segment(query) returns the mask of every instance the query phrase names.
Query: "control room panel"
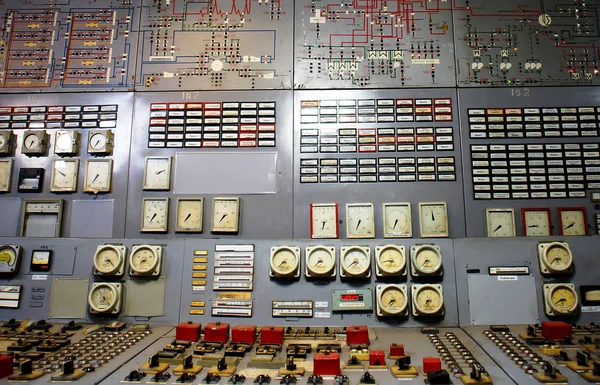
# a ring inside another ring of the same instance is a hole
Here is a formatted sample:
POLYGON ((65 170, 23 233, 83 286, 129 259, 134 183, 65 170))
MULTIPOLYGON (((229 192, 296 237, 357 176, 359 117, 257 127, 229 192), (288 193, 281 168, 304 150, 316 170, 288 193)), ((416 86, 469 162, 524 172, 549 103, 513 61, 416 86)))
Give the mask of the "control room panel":
POLYGON ((439 385, 600 384, 600 134, 600 0, 576 0, 396 0, 179 0, 11 1, 0 1, 0 368, 0 383, 50 384, 387 385, 401 383, 439 385))

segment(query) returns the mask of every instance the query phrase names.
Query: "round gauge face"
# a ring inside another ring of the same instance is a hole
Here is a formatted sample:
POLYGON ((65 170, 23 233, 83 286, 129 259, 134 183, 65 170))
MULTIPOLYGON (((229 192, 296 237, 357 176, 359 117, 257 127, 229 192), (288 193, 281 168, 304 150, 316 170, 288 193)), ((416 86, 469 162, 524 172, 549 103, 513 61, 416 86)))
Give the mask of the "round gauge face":
POLYGON ((98 150, 105 148, 105 147, 107 143, 107 139, 105 135, 100 133, 95 133, 97 134, 92 135, 90 139, 90 144, 93 149, 98 150))
POLYGON ((105 246, 97 251, 94 257, 94 266, 98 272, 107 275, 113 274, 118 271, 122 263, 122 259, 123 257, 121 251, 111 246, 105 246))
POLYGON ((573 290, 573 289, 565 285, 558 285, 551 289, 549 297, 549 304, 555 313, 560 314, 569 314, 573 313, 576 309, 578 305, 578 301, 577 294, 573 290))
POLYGON ((404 291, 398 287, 394 286, 389 286, 382 291, 379 296, 379 304, 381 311, 389 315, 396 315, 404 312, 406 308, 408 303, 407 298, 404 291))
POLYGON ((311 274, 318 276, 329 275, 335 267, 335 263, 334 256, 330 250, 325 248, 315 248, 309 252, 307 263, 307 267, 311 274))
POLYGON ((56 140, 56 148, 62 151, 64 151, 71 150, 73 142, 71 135, 67 133, 60 133, 62 134, 58 134, 58 136, 56 140))
POLYGON ((117 290, 113 286, 106 284, 101 284, 94 287, 90 293, 89 298, 89 303, 91 308, 95 311, 99 313, 106 313, 112 311, 116 305, 118 300, 117 290))
POLYGON ((0 134, 0 147, 4 147, 7 142, 7 140, 5 136, 0 134))
POLYGON ((411 233, 411 225, 410 218, 407 214, 408 207, 398 206, 389 206, 385 208, 385 233, 392 236, 401 236, 406 235, 411 233))
POLYGON ((274 275, 281 276, 285 276, 294 275, 298 269, 299 265, 299 260, 297 254, 292 250, 288 248, 280 248, 273 252, 270 263, 271 269, 274 275))
POLYGON ((564 246, 555 244, 548 247, 543 256, 544 263, 548 269, 553 272, 561 272, 569 269, 572 263, 572 255, 570 251, 564 246))
POLYGON ((39 147, 40 143, 40 140, 38 136, 34 134, 31 134, 26 136, 24 140, 24 144, 25 148, 30 150, 39 147))
POLYGON ((416 251, 416 255, 414 258, 414 268, 422 274, 433 274, 439 271, 441 267, 442 260, 441 256, 437 250, 428 247, 424 247, 416 251))
POLYGON ((130 261, 130 266, 136 273, 141 274, 150 274, 154 272, 159 262, 158 256, 155 251, 146 247, 137 249, 131 256, 130 261))
POLYGON ((406 263, 405 256, 401 249, 400 249, 395 246, 386 246, 381 250, 377 256, 377 265, 380 271, 384 273, 389 275, 396 274, 400 272, 404 269, 406 263))
POLYGON ((417 291, 415 297, 415 308, 421 313, 431 315, 436 314, 440 312, 443 306, 443 298, 439 290, 432 286, 421 286, 417 291))
POLYGON ((344 271, 346 275, 351 276, 361 276, 366 275, 370 267, 370 255, 366 253, 364 249, 358 248, 349 248, 344 254, 342 258, 342 266, 344 271))
POLYGON ((10 266, 14 265, 16 261, 17 256, 15 251, 13 248, 9 247, 2 247, 4 248, 0 248, 0 263, 1 265, 10 266))

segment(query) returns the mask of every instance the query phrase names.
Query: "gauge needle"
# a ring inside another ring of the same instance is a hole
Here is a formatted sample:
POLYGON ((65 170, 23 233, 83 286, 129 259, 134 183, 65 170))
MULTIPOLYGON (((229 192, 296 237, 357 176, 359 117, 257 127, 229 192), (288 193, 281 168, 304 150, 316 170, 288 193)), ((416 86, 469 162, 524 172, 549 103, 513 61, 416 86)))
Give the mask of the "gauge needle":
POLYGON ((97 179, 99 176, 99 174, 97 174, 93 180, 92 183, 94 183, 97 179))
POLYGON ((324 229, 326 222, 327 221, 322 221, 322 229, 324 229))
POLYGON ((362 221, 363 220, 359 220, 356 227, 356 229, 357 231, 359 227, 362 221))
POLYGON ((113 267, 114 265, 110 259, 106 258, 105 261, 105 262, 110 263, 113 267))
POLYGON ((427 258, 422 265, 422 267, 423 267, 429 264, 430 262, 431 261, 427 258))
POLYGON ((427 299, 425 303, 425 306, 429 306, 431 302, 431 299, 427 299))
POLYGON ((223 214, 222 218, 219 220, 219 223, 223 221, 227 215, 228 214, 223 214))
POLYGON ((566 301, 566 298, 565 297, 561 297, 558 301, 555 302, 555 305, 557 305, 562 302, 566 301))
POLYGON ((500 225, 493 231, 496 232, 504 226, 500 225))
POLYGON ((320 259, 312 266, 315 267, 323 262, 323 261, 324 260, 320 259))
POLYGON ((569 229, 575 225, 575 222, 572 223, 566 227, 565 228, 565 229, 569 229))
POLYGON ((388 302, 388 306, 391 305, 391 304, 396 302, 396 300, 393 296, 392 299, 388 302))
POLYGON ((188 220, 191 216, 191 213, 189 213, 185 219, 184 222, 188 220))
POLYGON ((435 221, 435 216, 433 210, 431 210, 431 215, 432 221, 435 221))
POLYGON ((358 262, 358 259, 354 259, 354 261, 348 266, 351 267, 354 265, 358 264, 359 260, 358 262))
POLYGON ((150 220, 151 223, 155 218, 157 215, 155 212, 154 214, 150 220))
POLYGON ((142 259, 140 262, 140 265, 148 263, 147 262, 147 260, 146 259, 142 259))
POLYGON ((561 258, 560 257, 556 257, 552 260, 551 264, 553 264, 557 261, 560 261, 561 258))
POLYGON ((394 223, 393 229, 395 229, 397 225, 399 220, 397 218, 394 223))
POLYGON ((392 259, 387 259, 389 260, 385 260, 384 263, 389 263, 390 264, 394 262, 394 260, 392 259))
POLYGON ((100 140, 97 140, 95 146, 96 148, 100 142, 100 140))
POLYGON ((33 146, 34 142, 34 141, 33 139, 30 143, 29 148, 31 148, 33 146))
POLYGON ((66 174, 61 172, 62 171, 59 171, 57 170, 58 173, 64 177, 66 177, 66 174))
POLYGON ((287 262, 288 261, 284 260, 279 264, 278 268, 282 266, 283 265, 287 264, 287 262))
POLYGON ((539 225, 529 225, 528 228, 534 228, 539 227, 539 225))
POLYGON ((154 174, 159 175, 162 173, 166 171, 167 170, 163 170, 159 171, 154 174))

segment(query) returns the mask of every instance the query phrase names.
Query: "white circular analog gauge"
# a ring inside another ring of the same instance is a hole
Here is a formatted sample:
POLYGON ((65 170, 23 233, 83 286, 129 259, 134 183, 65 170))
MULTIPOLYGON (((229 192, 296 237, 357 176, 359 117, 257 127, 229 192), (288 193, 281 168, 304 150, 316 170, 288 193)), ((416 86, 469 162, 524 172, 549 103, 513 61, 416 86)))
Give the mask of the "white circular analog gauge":
POLYGON ((577 294, 571 285, 561 284, 549 285, 546 294, 546 301, 549 307, 555 315, 567 315, 575 313, 579 303, 577 294))
POLYGON ((118 248, 109 244, 104 246, 99 246, 97 250, 93 260, 94 266, 98 273, 105 275, 113 275, 119 271, 123 263, 123 255, 122 251, 118 248))
POLYGON ((73 139, 72 135, 68 132, 59 132, 61 133, 57 133, 56 144, 55 143, 56 148, 60 151, 70 151, 73 145, 73 139))
POLYGON ((411 248, 413 272, 417 275, 436 275, 441 273, 442 257, 440 250, 437 246, 432 246, 426 245, 424 246, 416 246, 411 248))
POLYGON ((342 268, 345 275, 351 277, 360 277, 368 275, 371 261, 370 256, 370 249, 361 247, 349 247, 341 249, 342 257, 342 268))
POLYGON ((406 293, 406 286, 392 285, 387 285, 385 286, 378 287, 378 306, 380 311, 380 315, 388 315, 392 316, 404 314, 408 305, 408 299, 406 293))
POLYGON ((24 147, 29 150, 38 148, 41 145, 39 137, 35 134, 30 134, 25 137, 24 142, 24 147))
POLYGON ((403 246, 388 245, 376 248, 376 263, 380 273, 383 275, 395 275, 400 273, 404 270, 406 263, 405 252, 403 246))
POLYGON ((296 276, 299 269, 300 261, 300 249, 296 247, 273 247, 271 250, 270 265, 272 277, 273 276, 283 277, 296 276))
POLYGON ((143 246, 132 251, 130 259, 130 266, 133 273, 141 275, 150 275, 154 273, 159 265, 160 261, 160 257, 158 253, 152 247, 143 246))
POLYGON ((417 315, 437 315, 442 311, 443 305, 443 296, 441 286, 437 285, 416 285, 412 287, 413 291, 413 303, 417 315))
POLYGON ((11 247, 10 246, 6 246, 4 247, 0 247, 0 264, 6 264, 6 266, 12 266, 15 264, 17 257, 16 251, 11 247))
POLYGON ((564 273, 570 271, 573 261, 573 256, 567 244, 559 243, 552 243, 548 244, 541 244, 540 249, 542 265, 542 272, 555 273, 564 273))
POLYGON ((102 283, 98 284, 95 284, 89 294, 88 300, 90 307, 94 312, 99 313, 110 313, 114 310, 117 305, 119 301, 119 294, 114 284, 106 283, 102 283))
POLYGON ((312 248, 307 248, 306 264, 307 272, 312 276, 321 277, 334 275, 335 263, 335 248, 319 246, 312 248))
POLYGON ((101 133, 96 133, 91 136, 90 141, 90 146, 95 150, 99 150, 105 148, 107 143, 107 139, 105 135, 101 133))

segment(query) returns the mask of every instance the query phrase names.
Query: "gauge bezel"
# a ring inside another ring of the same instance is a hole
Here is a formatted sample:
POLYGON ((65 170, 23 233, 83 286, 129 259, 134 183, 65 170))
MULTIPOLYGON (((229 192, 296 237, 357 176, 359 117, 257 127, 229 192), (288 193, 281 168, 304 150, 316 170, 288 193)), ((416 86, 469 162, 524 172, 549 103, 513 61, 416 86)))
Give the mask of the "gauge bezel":
POLYGON ((295 278, 300 276, 300 264, 301 252, 299 247, 291 246, 276 246, 272 247, 271 246, 269 263, 270 265, 270 270, 269 274, 271 277, 284 278, 295 278), (279 271, 277 267, 273 263, 274 258, 278 253, 283 251, 289 251, 295 256, 296 260, 296 265, 289 271, 287 273, 279 271))
POLYGON ((358 246, 342 246, 340 252, 340 276, 348 278, 367 278, 371 276, 371 252, 370 247, 358 246), (345 263, 345 257, 353 251, 358 251, 366 256, 368 261, 367 265, 363 270, 356 273, 349 271, 345 263))
POLYGON ((313 247, 306 247, 305 254, 305 273, 306 277, 311 278, 321 278, 336 277, 336 251, 335 247, 329 246, 315 246, 313 247), (322 273, 314 272, 310 267, 308 262, 312 254, 318 250, 322 250, 330 254, 332 263, 331 267, 326 272, 322 273))
POLYGON ((411 275, 414 277, 422 277, 443 276, 443 256, 440 247, 436 245, 428 244, 418 245, 411 246, 410 253, 411 251, 411 264, 410 262, 411 275), (438 264, 436 264, 434 268, 431 272, 424 271, 417 267, 416 260, 420 252, 424 251, 426 250, 430 250, 437 254, 439 258, 438 264))
POLYGON ((94 275, 101 276, 122 276, 124 273, 124 268, 127 249, 125 246, 115 245, 99 245, 93 257, 94 275), (97 259, 102 251, 106 250, 113 250, 116 254, 118 258, 118 265, 111 270, 106 270, 104 271, 99 267, 97 259))
POLYGON ((162 264, 162 247, 153 245, 138 245, 133 247, 129 256, 130 274, 132 276, 156 276, 160 275, 161 268, 162 264), (150 268, 141 270, 135 267, 133 261, 136 254, 141 251, 146 249, 151 251, 155 257, 155 261, 150 268))
POLYGON ((403 276, 407 276, 406 265, 407 263, 405 246, 401 245, 384 245, 382 246, 377 246, 375 249, 376 276, 381 277, 403 276), (390 249, 392 249, 398 252, 402 257, 402 263, 399 269, 395 270, 388 270, 380 264, 380 258, 383 253, 390 249))
POLYGON ((548 275, 555 274, 565 274, 573 272, 573 255, 570 249, 568 244, 563 242, 549 242, 547 243, 542 243, 538 244, 538 257, 540 266, 540 270, 542 274, 548 275), (569 259, 569 263, 563 268, 556 269, 548 259, 548 253, 554 248, 559 248, 563 249, 567 252, 569 259))
POLYGON ((562 316, 573 315, 578 313, 579 302, 579 298, 576 290, 574 285, 569 283, 561 283, 557 284, 544 284, 543 288, 544 296, 545 311, 548 316, 562 316), (560 288, 564 288, 571 291, 576 299, 575 303, 568 312, 562 311, 556 308, 551 299, 553 292, 560 288))
POLYGON ((404 316, 408 315, 409 307, 409 301, 408 288, 406 284, 387 284, 383 285, 376 285, 377 301, 377 315, 381 317, 397 317, 404 316), (386 311, 384 306, 382 306, 381 301, 384 294, 389 290, 396 290, 401 291, 404 295, 405 302, 399 311, 393 312, 386 311))
POLYGON ((417 317, 422 316, 442 316, 444 313, 444 301, 443 290, 442 285, 436 284, 424 284, 420 285, 411 285, 412 297, 412 304, 413 316, 417 317), (424 290, 432 290, 438 292, 440 299, 440 306, 433 310, 426 310, 421 308, 418 303, 417 299, 418 295, 424 290))
POLYGON ((88 295, 88 299, 89 311, 92 314, 115 314, 119 313, 121 309, 122 295, 122 283, 101 282, 99 283, 93 283, 88 295), (103 287, 107 287, 110 288, 114 295, 114 301, 105 309, 100 309, 95 306, 92 300, 93 293, 103 287))

